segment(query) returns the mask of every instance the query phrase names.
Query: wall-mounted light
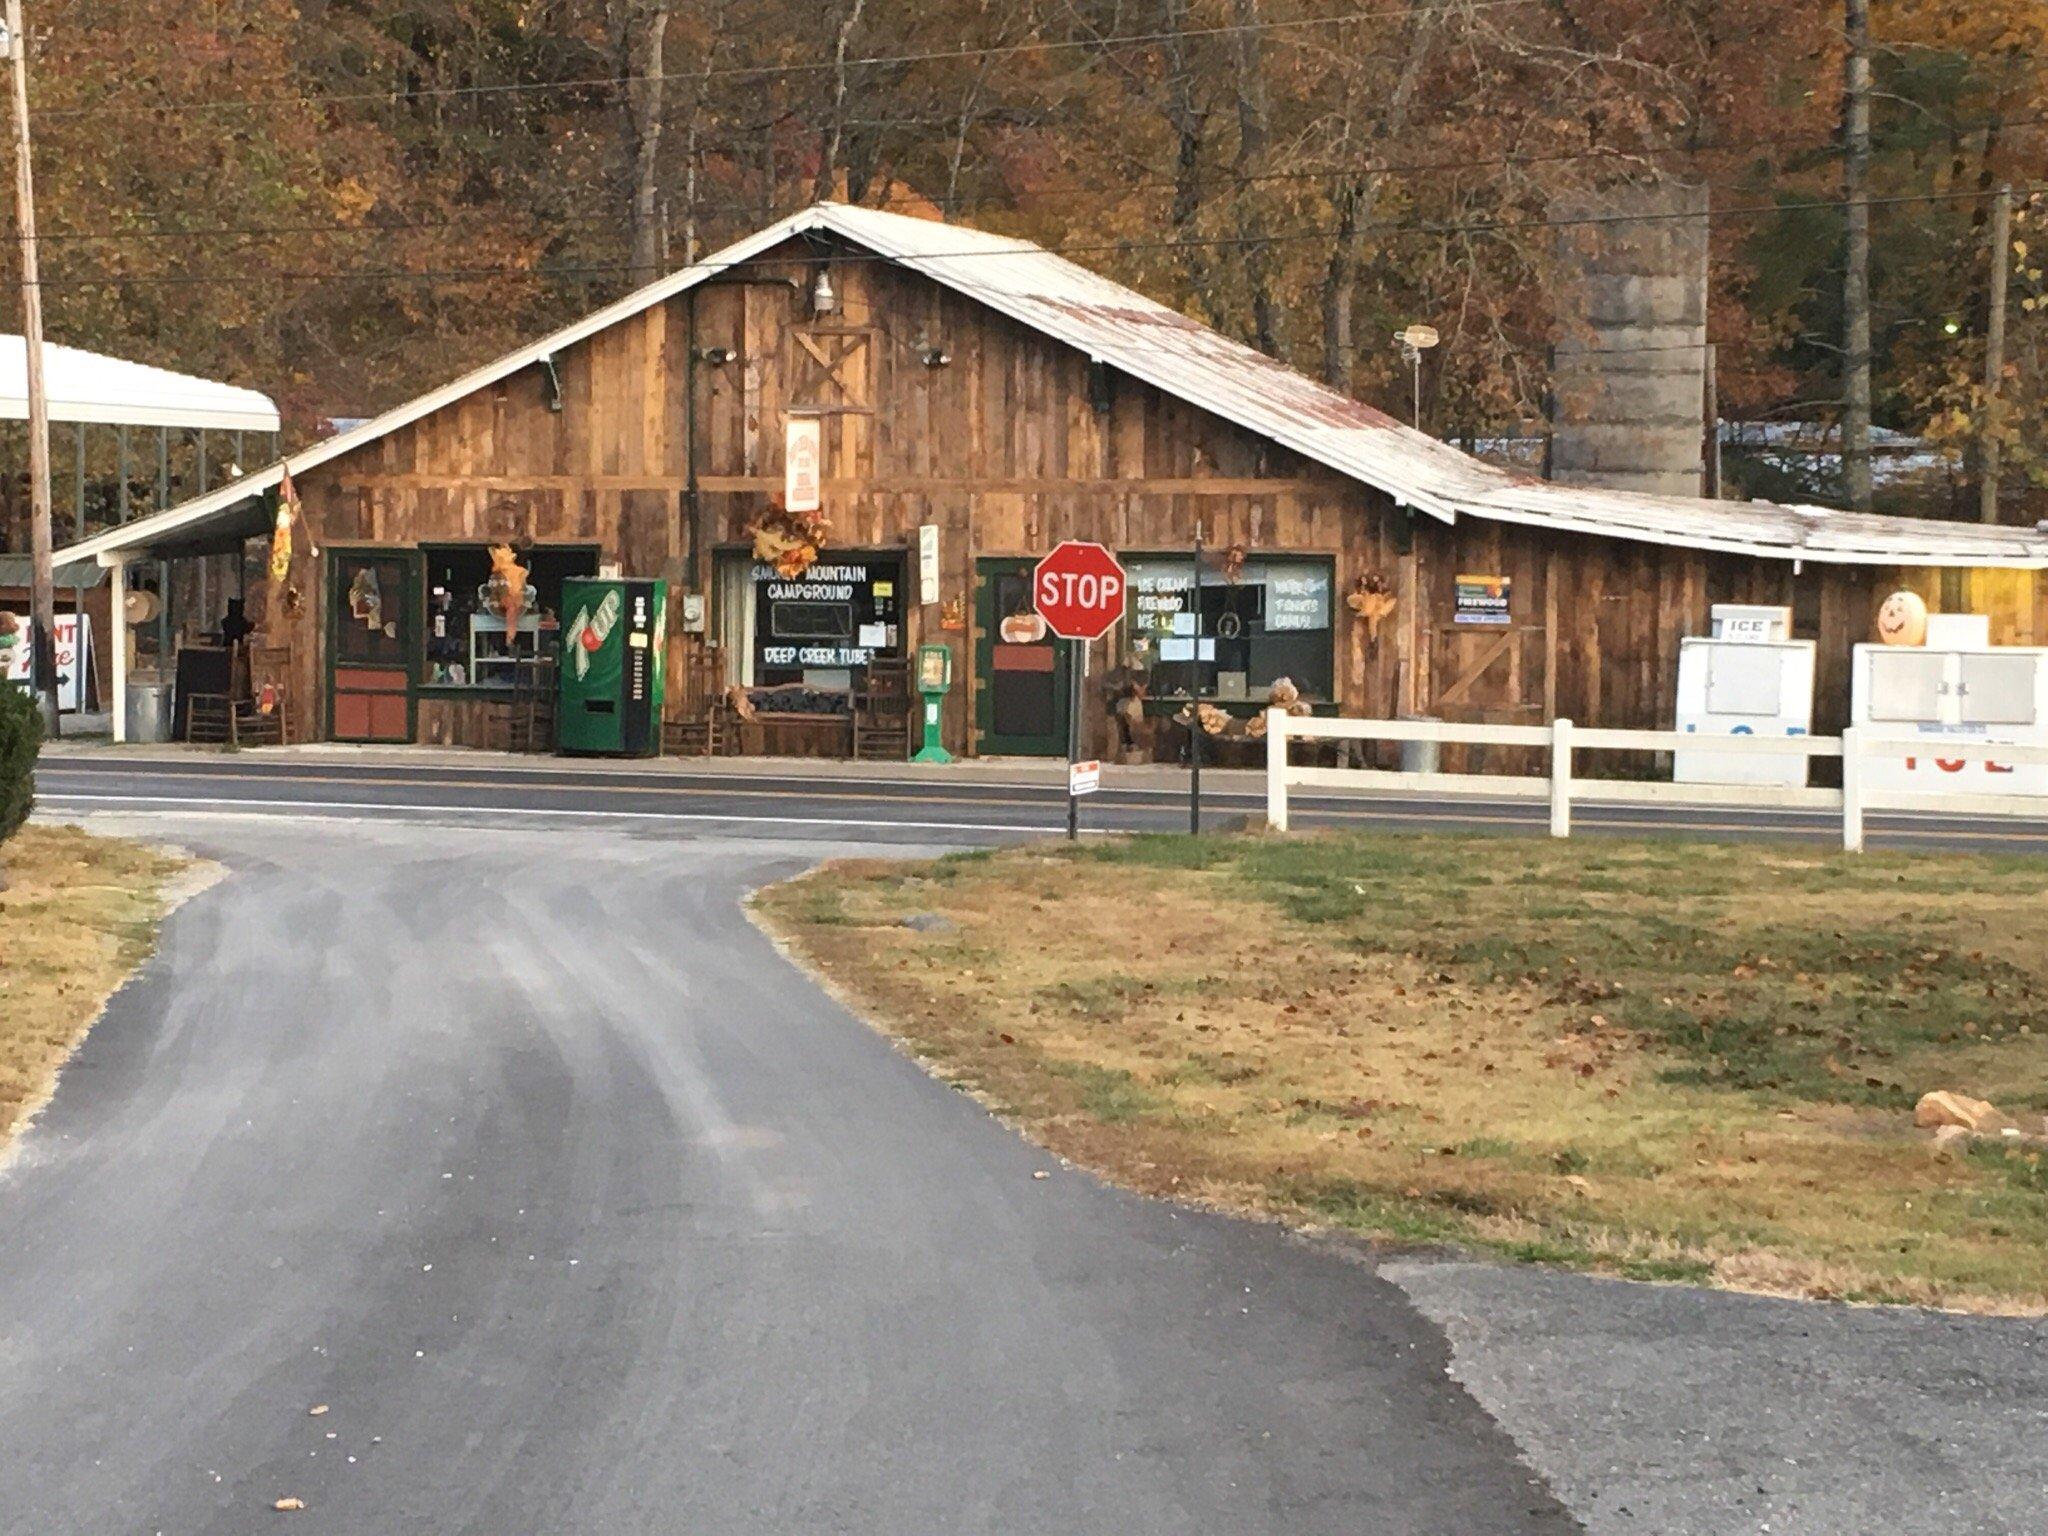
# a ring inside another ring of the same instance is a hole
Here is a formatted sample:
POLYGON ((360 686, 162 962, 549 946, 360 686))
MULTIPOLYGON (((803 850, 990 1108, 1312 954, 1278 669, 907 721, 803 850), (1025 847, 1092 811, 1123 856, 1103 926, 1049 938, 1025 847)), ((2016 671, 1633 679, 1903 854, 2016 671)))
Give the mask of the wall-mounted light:
POLYGON ((697 349, 695 354, 698 360, 707 365, 716 367, 728 364, 734 360, 737 354, 733 349, 724 347, 705 347, 697 349))
POLYGON ((933 346, 921 348, 920 359, 927 368, 936 369, 948 366, 952 360, 949 352, 942 348, 933 346))

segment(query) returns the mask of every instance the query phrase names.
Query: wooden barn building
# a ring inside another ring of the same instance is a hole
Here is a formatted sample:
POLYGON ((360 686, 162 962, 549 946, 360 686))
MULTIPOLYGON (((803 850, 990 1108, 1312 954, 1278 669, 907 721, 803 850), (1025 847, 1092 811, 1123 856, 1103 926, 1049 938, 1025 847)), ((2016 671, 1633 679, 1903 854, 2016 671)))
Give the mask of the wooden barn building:
MULTIPOLYGON (((1888 590, 1911 586, 1939 610, 1987 612, 1996 642, 2048 644, 2048 535, 2013 529, 1565 487, 1486 465, 1063 258, 1018 240, 867 209, 825 203, 801 212, 490 365, 233 483, 60 552, 114 567, 243 549, 254 641, 277 661, 291 738, 497 744, 520 657, 552 647, 562 579, 608 568, 669 583, 669 715, 683 737, 721 709, 738 750, 838 755, 853 750, 851 702, 925 643, 952 649, 944 745, 964 754, 1061 753, 1065 744, 1064 657, 1031 625, 1026 576, 1034 559, 1065 537, 1096 540, 1120 554, 1133 580, 1127 620, 1095 647, 1090 673, 1149 691, 1153 725, 1190 684, 1247 717, 1283 675, 1321 708, 1357 715, 1654 727, 1672 723, 1679 639, 1706 632, 1713 602, 1788 604, 1799 635, 1819 640, 1818 730, 1844 723, 1850 654, 1888 590), (482 597, 493 543, 512 543, 531 575, 530 634, 493 633, 482 597), (282 578, 266 576, 285 472, 297 506, 282 578), (816 536, 817 560, 797 577, 756 559, 816 536), (822 531, 784 508, 815 483, 822 531), (1198 529, 1209 554, 1197 589, 1189 555, 1198 529)), ((1086 729, 1099 749, 1115 746, 1107 688, 1090 688, 1086 729)), ((220 616, 180 615, 194 645, 220 616)))

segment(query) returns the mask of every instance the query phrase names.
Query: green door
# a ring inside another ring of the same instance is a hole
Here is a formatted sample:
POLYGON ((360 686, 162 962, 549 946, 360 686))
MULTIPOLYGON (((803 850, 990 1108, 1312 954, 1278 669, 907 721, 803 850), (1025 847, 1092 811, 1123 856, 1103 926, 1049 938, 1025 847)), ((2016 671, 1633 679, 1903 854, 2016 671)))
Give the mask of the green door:
POLYGON ((410 742, 414 736, 414 659, 416 648, 416 555, 408 551, 330 548, 328 552, 327 632, 328 734, 332 740, 355 742, 410 742))
POLYGON ((976 707, 980 754, 1065 756, 1067 749, 1069 669, 1066 645, 1044 631, 1031 602, 1030 580, 1036 561, 1023 559, 983 559, 977 563, 976 707))

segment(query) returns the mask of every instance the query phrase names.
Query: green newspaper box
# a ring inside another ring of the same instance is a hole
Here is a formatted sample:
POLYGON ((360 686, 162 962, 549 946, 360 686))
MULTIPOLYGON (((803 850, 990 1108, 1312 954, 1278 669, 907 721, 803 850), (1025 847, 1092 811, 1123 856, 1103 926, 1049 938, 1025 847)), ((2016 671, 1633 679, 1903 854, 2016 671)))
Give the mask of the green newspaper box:
POLYGON ((654 756, 661 750, 666 644, 666 583, 635 579, 568 578, 563 585, 557 740, 561 753, 654 756))

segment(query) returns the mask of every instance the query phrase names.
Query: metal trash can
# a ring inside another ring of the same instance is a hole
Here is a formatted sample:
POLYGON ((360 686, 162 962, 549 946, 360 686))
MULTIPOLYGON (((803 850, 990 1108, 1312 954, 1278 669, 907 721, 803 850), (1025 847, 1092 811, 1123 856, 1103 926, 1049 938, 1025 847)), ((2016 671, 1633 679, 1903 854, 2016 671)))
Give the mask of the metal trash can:
MULTIPOLYGON (((1440 743, 1436 741, 1402 741, 1399 745, 1399 768, 1402 773, 1436 773, 1440 771, 1440 743)), ((1435 717, 1416 715, 1400 715, 1399 719, 1406 721, 1435 723, 1435 717)))
POLYGON ((172 690, 171 685, 161 682, 129 682, 126 693, 126 737, 131 742, 164 742, 170 740, 172 690))

